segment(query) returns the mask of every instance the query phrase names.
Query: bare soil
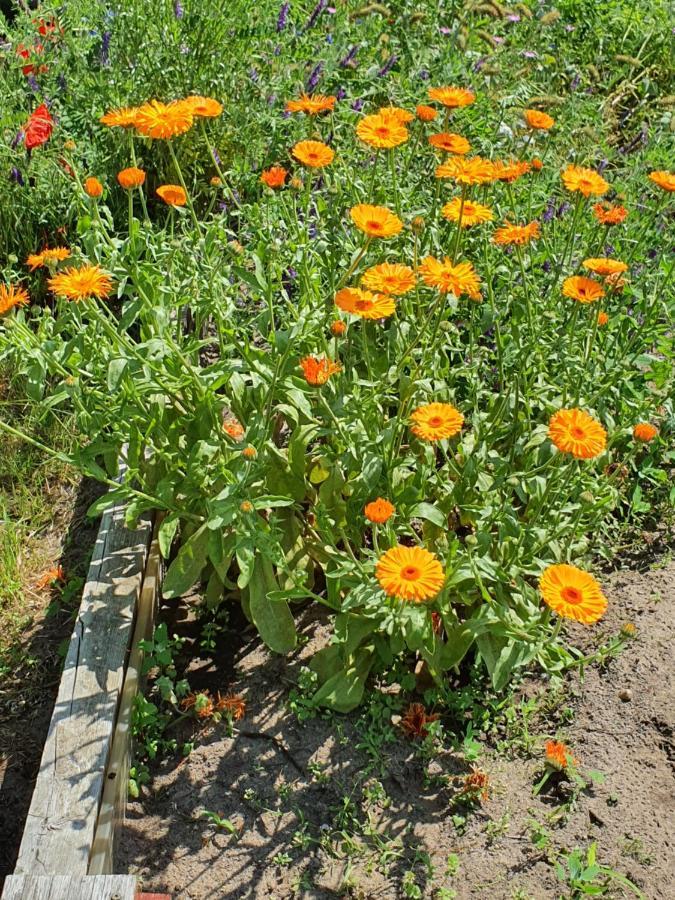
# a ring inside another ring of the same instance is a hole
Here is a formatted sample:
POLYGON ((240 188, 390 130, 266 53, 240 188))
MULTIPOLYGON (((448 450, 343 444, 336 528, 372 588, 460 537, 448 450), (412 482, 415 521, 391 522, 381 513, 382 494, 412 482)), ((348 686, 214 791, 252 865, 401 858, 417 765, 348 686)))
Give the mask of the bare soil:
MULTIPOLYGON (((675 636, 675 562, 645 571, 617 571, 605 580, 611 609, 598 629, 570 628, 570 639, 589 650, 631 621, 637 633, 617 658, 568 677, 562 694, 550 702, 550 686, 543 678, 527 678, 519 689, 521 699, 541 697, 540 716, 526 723, 508 751, 489 734, 481 744, 476 764, 490 775, 490 798, 458 821, 462 806, 449 807, 469 764, 464 753, 444 749, 425 764, 416 745, 389 722, 391 709, 384 707, 388 719, 377 724, 361 710, 348 716, 312 718, 300 723, 288 705, 288 693, 302 666, 327 639, 328 627, 309 618, 303 631, 307 640, 291 660, 270 655, 248 631, 231 647, 222 668, 198 663, 189 676, 193 687, 239 692, 247 700, 247 713, 229 738, 224 723, 203 730, 190 757, 161 760, 154 766, 152 783, 139 801, 130 803, 117 857, 117 871, 139 873, 146 889, 170 891, 175 900, 218 898, 357 898, 440 897, 475 898, 533 898, 539 900, 581 896, 557 877, 553 862, 557 855, 597 843, 598 862, 631 879, 649 900, 675 897, 675 757, 672 649, 675 636), (563 737, 580 759, 580 771, 598 770, 606 780, 581 793, 565 815, 572 787, 564 781, 533 797, 533 788, 542 774, 543 744, 548 737, 563 737), (236 827, 236 835, 217 828, 201 815, 204 810, 220 813, 236 827), (407 878, 421 892, 403 893, 407 878), (374 752, 366 752, 374 734, 379 735, 374 752)), ((613 880, 605 896, 635 896, 613 880)), ((183 607, 184 625, 190 631, 190 613, 183 607)))

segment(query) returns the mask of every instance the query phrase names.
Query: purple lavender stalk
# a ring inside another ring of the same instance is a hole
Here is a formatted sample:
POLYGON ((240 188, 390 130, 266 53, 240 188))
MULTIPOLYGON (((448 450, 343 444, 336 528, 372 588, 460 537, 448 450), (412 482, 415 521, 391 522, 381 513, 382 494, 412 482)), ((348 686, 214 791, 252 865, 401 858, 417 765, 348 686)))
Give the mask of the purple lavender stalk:
POLYGON ((11 172, 11 177, 15 182, 21 186, 24 186, 25 183, 22 175, 20 171, 17 167, 12 167, 11 172))
POLYGON ((100 56, 100 61, 102 66, 107 66, 109 63, 109 51, 112 34, 110 31, 104 31, 102 37, 100 56))
POLYGON ((378 77, 385 77, 391 70, 396 63, 398 58, 396 54, 391 54, 391 55, 382 67, 377 73, 378 77))
POLYGON ((328 0, 319 0, 311 14, 304 28, 305 32, 313 28, 322 12, 324 11, 328 4, 328 0))
POLYGON ((290 10, 290 2, 285 2, 281 7, 278 16, 276 27, 276 31, 280 32, 286 28, 287 24, 288 15, 290 10))
POLYGON ((312 93, 316 89, 321 77, 324 64, 320 60, 312 70, 307 81, 307 92, 312 93))
POLYGON ((183 5, 178 1, 180 0, 175 0, 174 5, 174 12, 175 18, 179 20, 184 17, 184 9, 183 5))
POLYGON ((349 50, 347 54, 339 61, 339 66, 344 68, 350 65, 354 60, 358 51, 359 47, 358 45, 353 45, 349 50))

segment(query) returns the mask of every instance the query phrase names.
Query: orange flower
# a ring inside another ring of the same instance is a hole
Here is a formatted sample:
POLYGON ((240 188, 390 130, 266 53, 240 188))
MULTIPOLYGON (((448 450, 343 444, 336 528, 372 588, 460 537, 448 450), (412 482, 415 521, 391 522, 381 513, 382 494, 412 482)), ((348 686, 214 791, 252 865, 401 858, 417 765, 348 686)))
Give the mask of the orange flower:
POLYGON ((460 432, 464 422, 464 415, 452 405, 447 403, 432 402, 418 407, 411 415, 411 430, 415 436, 422 440, 431 442, 451 438, 460 432))
POLYGON ((180 705, 183 710, 193 709, 197 718, 203 719, 210 718, 213 714, 215 710, 215 705, 208 689, 198 693, 191 693, 182 700, 180 705))
POLYGON ((609 320, 609 317, 607 313, 603 311, 599 311, 597 318, 597 323, 600 328, 608 324, 609 320))
POLYGON ((608 182, 592 169, 587 168, 574 165, 569 165, 562 173, 561 177, 566 188, 572 192, 580 192, 583 196, 588 197, 592 194, 601 195, 605 193, 609 188, 608 182))
POLYGON ((410 547, 399 545, 386 551, 379 559, 376 568, 376 576, 382 588, 388 596, 395 597, 404 601, 423 602, 436 596, 442 588, 444 581, 443 569, 435 554, 419 547, 410 547))
POLYGON ((593 459, 605 451, 607 434, 605 430, 599 422, 583 410, 576 408, 558 410, 550 419, 548 431, 548 435, 553 444, 562 452, 570 454, 578 459, 593 459))
POLYGON ((223 431, 231 438, 237 442, 241 442, 243 440, 245 433, 245 429, 238 419, 231 412, 223 412, 223 431))
POLYGON ((368 269, 362 277, 361 282, 364 287, 370 290, 388 295, 403 295, 415 287, 415 274, 411 268, 402 264, 382 263, 368 269))
POLYGON ((636 441, 649 442, 656 438, 660 430, 650 423, 638 423, 633 430, 633 436, 636 441))
POLYGON ((100 299, 108 297, 112 288, 112 281, 109 275, 96 265, 85 264, 80 267, 69 267, 51 277, 48 281, 48 286, 54 293, 71 301, 78 301, 93 297, 100 299))
POLYGON ((628 266, 625 262, 608 258, 588 258, 583 261, 583 266, 596 274, 603 276, 609 276, 618 274, 628 271, 628 266))
POLYGON ((303 371, 304 376, 308 384, 315 386, 320 386, 325 384, 333 374, 338 373, 341 369, 340 365, 325 357, 316 357, 311 355, 301 359, 299 364, 303 371))
POLYGON ((533 158, 531 162, 531 166, 533 170, 537 171, 541 171, 543 167, 543 163, 541 159, 537 158, 533 158))
POLYGON ((469 185, 483 184, 493 180, 494 167, 491 161, 480 157, 467 157, 455 156, 438 166, 435 171, 435 176, 440 179, 447 178, 453 180, 456 184, 469 185))
POLYGON ((35 585, 37 589, 43 589, 49 586, 54 582, 65 582, 65 573, 61 565, 59 564, 47 570, 38 580, 35 585))
POLYGON ((622 206, 612 206, 608 204, 597 203, 593 207, 593 212, 595 217, 599 223, 608 226, 624 223, 628 213, 627 209, 622 206))
POLYGON ((249 460, 255 459, 257 456, 257 449, 253 445, 249 444, 242 450, 242 456, 249 460))
POLYGON ((664 190, 664 191, 671 192, 675 191, 675 174, 663 170, 660 170, 649 173, 649 177, 652 182, 664 190))
POLYGON ((578 761, 565 744, 561 742, 551 740, 546 742, 545 747, 546 762, 557 770, 562 771, 571 766, 577 765, 578 761))
POLYGON ((485 802, 489 797, 489 776, 472 764, 471 770, 465 777, 461 793, 468 796, 471 799, 478 799, 485 802))
POLYGON ((188 105, 183 101, 176 101, 166 104, 156 100, 152 100, 138 108, 135 119, 136 128, 140 134, 155 139, 168 139, 189 131, 193 124, 193 113, 188 105))
POLYGON ((308 95, 303 92, 298 100, 291 100, 286 103, 286 111, 295 113, 296 112, 305 113, 306 115, 313 116, 324 112, 333 111, 336 100, 336 96, 314 95, 308 95))
POLYGON ((244 717, 246 709, 246 701, 241 697, 232 693, 226 694, 223 698, 218 691, 216 694, 215 709, 219 712, 223 712, 234 721, 238 721, 244 717))
POLYGON ((345 323, 340 320, 334 320, 331 324, 330 329, 332 334, 336 337, 342 336, 346 333, 347 327, 345 323))
POLYGON ((443 132, 436 134, 430 135, 428 139, 430 144, 434 147, 448 153, 459 155, 463 155, 469 152, 471 147, 468 141, 462 136, 452 133, 443 132))
POLYGON ((101 117, 99 121, 103 124, 109 127, 122 127, 126 128, 135 127, 136 123, 136 117, 138 110, 136 107, 124 107, 111 110, 101 117))
POLYGON ((54 264, 70 257, 70 249, 58 247, 57 248, 45 249, 38 254, 32 254, 27 257, 26 263, 32 272, 37 268, 47 265, 54 264))
POLYGON ((603 616, 607 607, 607 601, 597 580, 590 574, 574 566, 566 564, 549 565, 540 577, 539 588, 545 603, 560 616, 573 619, 584 624, 593 624, 603 616))
POLYGON ((181 186, 169 184, 159 186, 156 190, 157 195, 168 205, 181 207, 186 205, 187 201, 187 197, 185 192, 181 186))
POLYGON ((525 121, 529 128, 536 130, 548 130, 554 126, 555 120, 549 115, 544 112, 532 109, 525 109, 523 114, 525 121))
POLYGON ((84 182, 84 189, 86 194, 92 198, 97 198, 101 196, 103 192, 103 186, 99 180, 94 177, 88 177, 84 182))
POLYGON ((507 183, 512 183, 525 174, 530 170, 530 164, 526 161, 511 160, 507 162, 498 161, 493 164, 493 179, 507 183))
POLYGON ((404 224, 395 214, 385 207, 363 204, 359 204, 351 208, 350 215, 357 228, 371 237, 388 238, 399 234, 404 224))
POLYGON ((433 121, 437 116, 437 112, 432 106, 421 104, 416 107, 416 113, 419 120, 425 122, 433 121))
POLYGON ((321 141, 307 140, 296 143, 292 150, 292 155, 300 162, 304 165, 313 168, 322 168, 331 164, 335 156, 335 152, 327 145, 321 141))
POLYGON ((409 738, 425 738, 428 732, 428 725, 439 718, 439 714, 428 714, 423 704, 419 703, 411 703, 408 707, 400 722, 400 727, 409 738))
POLYGON ((288 172, 283 166, 275 165, 261 173, 260 180, 268 187, 272 189, 278 189, 284 185, 288 172))
POLYGON ((497 229, 493 237, 494 243, 500 245, 524 245, 540 236, 540 227, 538 221, 534 221, 526 225, 516 225, 508 223, 497 229))
POLYGON ((390 317, 395 311, 395 301, 390 297, 381 294, 377 294, 357 288, 342 288, 335 296, 335 304, 342 310, 366 319, 373 320, 390 317))
POLYGON ((404 126, 414 120, 415 116, 409 111, 399 107, 393 106, 381 107, 377 113, 384 118, 398 123, 404 126))
POLYGON ((387 500, 382 498, 378 498, 374 501, 370 502, 365 506, 364 511, 365 517, 371 522, 377 524, 382 524, 387 522, 395 512, 395 507, 387 500))
POLYGON ((14 307, 23 306, 27 305, 30 301, 29 295, 24 288, 13 285, 0 284, 0 315, 4 315, 14 307))
POLYGON ((459 221, 461 209, 461 227, 465 228, 493 220, 493 214, 489 207, 465 199, 462 207, 461 198, 454 198, 453 200, 445 204, 441 211, 444 218, 449 221, 459 221))
POLYGON ((131 167, 121 170, 117 175, 117 179, 122 188, 127 189, 131 189, 139 187, 144 184, 146 177, 145 172, 139 168, 135 167, 131 167))
POLYGON ((475 94, 467 89, 446 86, 444 87, 435 87, 429 88, 428 93, 430 100, 438 102, 447 108, 455 108, 464 107, 472 104, 475 100, 475 94))
POLYGON ((182 101, 193 116, 198 117, 214 118, 220 116, 224 110, 222 104, 215 99, 198 95, 190 95, 182 101))
POLYGON ((562 294, 583 304, 588 304, 596 301, 604 296, 605 292, 601 284, 595 280, 582 276, 574 276, 566 278, 563 283, 562 294))
POLYGON ((397 119, 378 115, 371 115, 363 118, 357 125, 356 133, 360 140, 372 147, 379 149, 390 149, 405 143, 409 137, 409 132, 397 119))
POLYGON ((470 262, 464 262, 454 265, 447 256, 442 261, 428 255, 419 266, 419 273, 424 281, 428 286, 437 288, 441 293, 453 293, 457 298, 466 293, 473 300, 481 299, 480 288, 480 279, 470 262))

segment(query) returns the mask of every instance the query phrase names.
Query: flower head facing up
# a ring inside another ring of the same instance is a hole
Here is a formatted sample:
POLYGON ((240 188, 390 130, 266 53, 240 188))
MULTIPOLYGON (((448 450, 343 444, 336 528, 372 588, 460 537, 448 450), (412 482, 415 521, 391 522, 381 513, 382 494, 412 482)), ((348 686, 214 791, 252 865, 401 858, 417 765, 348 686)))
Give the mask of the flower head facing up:
POLYGON ((383 294, 379 294, 357 288, 343 288, 335 294, 335 304, 342 310, 365 319, 375 320, 389 317, 394 314, 396 308, 394 299, 383 294))
POLYGON ((598 222, 606 226, 610 226, 623 223, 627 217, 628 213, 627 209, 621 205, 613 206, 608 204, 598 203, 593 205, 593 214, 598 222))
POLYGON ((583 261, 582 265, 587 269, 601 276, 610 276, 625 273, 628 269, 628 265, 622 261, 603 257, 601 258, 588 258, 583 261))
POLYGON ((428 89, 428 95, 430 100, 439 103, 448 109, 461 108, 472 104, 475 100, 475 94, 471 91, 467 89, 450 86, 445 86, 441 87, 433 87, 428 89))
POLYGON ((563 295, 583 304, 590 304, 602 298, 605 293, 603 286, 598 282, 590 278, 583 276, 572 276, 565 279, 563 283, 562 290, 563 295))
POLYGON ((650 172, 648 177, 651 181, 663 190, 667 192, 675 192, 675 174, 662 170, 650 172))
POLYGON ((659 432, 658 428, 650 423, 638 423, 633 430, 633 436, 635 440, 643 442, 650 442, 658 436, 659 432))
POLYGON ((527 161, 509 160, 508 162, 500 161, 493 162, 493 179, 499 181, 506 183, 513 183, 521 177, 529 172, 531 167, 527 161))
POLYGON ((292 149, 292 154, 294 158, 304 165, 311 168, 323 168, 331 164, 335 156, 334 150, 324 143, 320 141, 310 140, 305 140, 297 143, 292 149))
POLYGON ((108 111, 107 113, 100 117, 99 121, 108 127, 117 127, 130 128, 136 126, 136 118, 138 111, 138 107, 123 107, 108 111))
POLYGON ((552 740, 545 742, 545 755, 547 764, 557 771, 565 771, 568 767, 578 765, 578 760, 564 743, 552 740))
POLYGON ((445 579, 441 564, 435 555, 423 548, 398 545, 384 552, 378 561, 376 568, 376 577, 385 593, 403 601, 424 602, 435 597, 441 591, 445 579))
POLYGON ((469 157, 455 156, 435 168, 435 178, 452 180, 457 184, 470 186, 487 183, 494 179, 494 167, 492 161, 479 157, 469 157))
POLYGON ((569 165, 562 173, 561 177, 566 188, 572 192, 578 192, 587 197, 594 195, 603 195, 609 188, 608 182, 599 174, 595 171, 591 169, 574 165, 569 165))
POLYGON ((182 101, 190 112, 193 117, 212 118, 220 116, 223 111, 223 107, 221 103, 215 99, 198 95, 190 95, 182 101))
POLYGON ((187 196, 181 185, 166 184, 160 186, 156 189, 156 193, 167 205, 179 207, 185 206, 187 202, 187 196))
POLYGON ((155 139, 169 139, 189 131, 193 124, 194 116, 189 106, 183 101, 176 101, 166 104, 156 100, 151 100, 138 108, 135 118, 135 125, 137 130, 141 135, 155 139))
POLYGON ((112 281, 109 275, 96 265, 85 264, 79 267, 69 267, 51 277, 48 281, 48 286, 53 293, 70 301, 81 301, 91 297, 102 299, 108 297, 112 289, 112 281))
POLYGON ((435 148, 451 154, 460 155, 464 155, 471 151, 471 146, 467 139, 460 135, 447 132, 430 135, 428 139, 430 144, 435 148))
POLYGON ((497 229, 493 237, 494 243, 500 245, 514 245, 521 246, 527 244, 531 241, 540 237, 540 226, 537 220, 525 225, 516 225, 508 223, 497 229))
POLYGON ((415 409, 411 415, 411 432, 420 439, 429 442, 433 442, 453 437, 460 432, 464 422, 464 415, 452 405, 445 403, 433 402, 429 404, 422 405, 415 409))
POLYGON ((45 249, 37 254, 32 254, 27 257, 26 263, 32 272, 39 267, 53 265, 70 257, 71 254, 68 248, 57 247, 45 249))
POLYGON ((86 194, 92 198, 97 198, 103 195, 103 185, 96 177, 88 177, 84 182, 83 186, 86 194))
POLYGON ((364 514, 367 520, 375 524, 384 524, 394 515, 395 511, 394 505, 384 498, 379 498, 366 504, 364 508, 364 514))
POLYGON ((285 108, 287 112, 296 113, 303 113, 310 116, 314 116, 321 113, 333 111, 336 101, 336 97, 317 94, 309 95, 303 92, 299 99, 287 101, 285 108))
POLYGON ((381 107, 378 111, 378 115, 384 118, 404 126, 410 123, 415 118, 414 114, 403 108, 395 106, 389 106, 387 107, 381 107))
POLYGON ((429 105, 421 104, 416 107, 416 113, 417 117, 420 121, 427 122, 433 121, 438 116, 437 110, 429 105))
POLYGON ((409 137, 409 133, 405 126, 395 119, 378 114, 364 117, 357 125, 356 133, 360 140, 372 147, 378 149, 392 149, 406 142, 409 137))
POLYGON ((438 720, 439 714, 429 714, 422 703, 411 703, 408 707, 400 722, 400 726, 404 733, 410 738, 424 738, 428 733, 428 727, 430 723, 438 720))
POLYGON ((547 113, 532 109, 525 109, 523 115, 525 122, 530 129, 537 130, 549 130, 554 126, 555 120, 549 115, 547 113))
POLYGON ((30 299, 26 290, 22 287, 11 284, 7 285, 0 282, 0 315, 4 315, 12 309, 16 307, 28 305, 30 299))
POLYGON ((419 266, 419 273, 425 283, 430 287, 434 287, 442 293, 452 293, 456 298, 466 293, 472 300, 480 300, 480 279, 470 262, 464 262, 454 265, 447 256, 442 261, 428 255, 419 266))
POLYGON ((572 565, 564 564, 557 564, 546 567, 540 579, 539 587, 544 603, 560 616, 574 620, 584 624, 593 624, 603 616, 607 607, 607 601, 597 580, 590 574, 572 565))
POLYGON ((117 181, 123 189, 129 190, 140 187, 144 184, 146 177, 145 172, 139 168, 135 167, 128 167, 117 173, 117 181))
POLYGON ((603 453, 606 447, 607 434, 602 425, 588 413, 578 408, 558 410, 550 419, 548 431, 548 435, 553 444, 562 452, 570 454, 578 459, 592 459, 603 453))
POLYGON ((461 227, 466 228, 493 220, 493 214, 490 208, 484 205, 465 199, 463 205, 461 198, 455 198, 443 206, 441 211, 443 218, 449 221, 459 222, 461 213, 461 227))
POLYGON ((318 357, 310 355, 301 359, 299 363, 308 384, 315 386, 321 386, 327 383, 331 376, 341 371, 341 366, 333 361, 325 357, 318 357))
POLYGON ((278 165, 274 165, 262 172, 260 178, 261 182, 271 189, 278 189, 284 186, 288 173, 288 171, 283 167, 278 165))
POLYGON ((351 208, 350 215, 356 227, 370 237, 389 238, 398 235, 403 227, 403 223, 395 214, 385 207, 366 204, 359 204, 351 208))
POLYGON ((366 289, 388 295, 400 296, 405 294, 414 288, 416 281, 414 271, 409 267, 402 264, 385 262, 368 269, 361 278, 361 283, 366 289))

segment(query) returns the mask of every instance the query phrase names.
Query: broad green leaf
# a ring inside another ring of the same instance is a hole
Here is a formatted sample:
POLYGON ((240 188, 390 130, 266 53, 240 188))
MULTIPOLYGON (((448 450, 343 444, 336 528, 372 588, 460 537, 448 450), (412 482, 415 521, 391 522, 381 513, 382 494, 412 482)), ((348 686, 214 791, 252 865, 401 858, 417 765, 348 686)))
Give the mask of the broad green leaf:
POLYGON ((169 567, 162 585, 163 596, 167 598, 179 597, 188 591, 198 580, 207 561, 208 541, 208 530, 203 526, 194 533, 187 542, 182 545, 176 557, 169 567))
POLYGON ((294 620, 287 602, 283 599, 270 600, 269 593, 278 594, 279 588, 273 571, 271 562, 261 554, 257 554, 248 588, 251 617, 264 643, 275 652, 284 654, 289 652, 295 647, 297 638, 294 620))

